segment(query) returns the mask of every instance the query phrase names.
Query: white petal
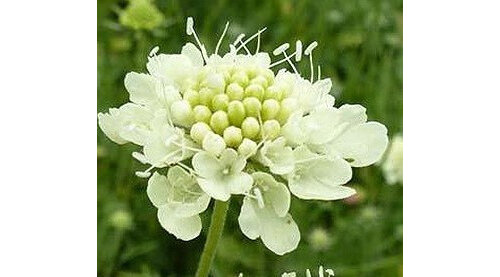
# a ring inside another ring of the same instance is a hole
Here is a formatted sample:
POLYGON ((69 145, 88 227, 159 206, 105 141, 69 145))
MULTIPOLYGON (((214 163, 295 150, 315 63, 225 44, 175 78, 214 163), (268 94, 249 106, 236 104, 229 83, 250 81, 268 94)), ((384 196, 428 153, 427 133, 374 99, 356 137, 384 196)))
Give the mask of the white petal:
POLYGON ((203 62, 204 63, 201 51, 192 43, 186 43, 188 44, 184 45, 181 51, 181 54, 186 56, 190 59, 192 64, 195 66, 203 66, 203 62))
POLYGON ((295 145, 299 145, 304 143, 307 139, 307 135, 302 128, 301 124, 303 119, 302 112, 296 112, 291 114, 286 123, 281 130, 281 135, 286 138, 288 144, 295 145))
POLYGON ((147 189, 147 194, 150 200, 155 207, 159 207, 167 203, 168 191, 168 187, 169 185, 166 177, 156 172, 149 178, 147 189))
POLYGON ((267 173, 261 172, 256 172, 251 175, 257 187, 261 190, 266 203, 266 205, 271 205, 278 216, 282 217, 286 215, 290 207, 290 193, 287 187, 282 183, 276 181, 272 175, 267 173))
POLYGON ((158 99, 158 93, 161 89, 161 83, 153 76, 146 74, 131 72, 126 75, 124 82, 126 88, 130 95, 130 100, 135 103, 145 105, 153 105, 158 99))
POLYGON ((190 76, 194 76, 196 73, 195 67, 193 65, 190 58, 187 56, 179 54, 168 55, 164 54, 159 55, 150 59, 147 64, 147 68, 150 73, 154 76, 163 80, 166 84, 170 84, 179 87, 181 86, 183 81, 190 76))
POLYGON ((98 118, 99 126, 106 136, 114 142, 118 144, 124 144, 128 142, 128 141, 122 138, 119 134, 122 127, 121 123, 121 119, 119 117, 119 113, 117 108, 113 108, 109 110, 109 113, 99 113, 98 118))
POLYGON ((211 179, 197 178, 198 182, 198 183, 205 193, 206 193, 213 198, 222 201, 227 201, 230 197, 230 189, 226 183, 221 182, 216 179, 211 179))
POLYGON ((335 129, 337 126, 334 121, 334 119, 338 113, 337 109, 333 108, 326 108, 318 110, 307 116, 303 118, 301 125, 303 130, 308 136, 308 143, 315 144, 323 144, 333 139, 333 135, 335 134, 335 129))
POLYGON ((342 188, 339 188, 339 186, 348 182, 352 177, 352 171, 350 166, 344 159, 337 159, 333 161, 325 159, 310 163, 305 167, 295 171, 289 178, 289 187, 291 192, 298 197, 304 199, 331 200, 341 199, 346 197, 346 189, 342 188))
POLYGON ((219 175, 223 168, 219 160, 213 156, 205 152, 200 152, 195 154, 192 160, 192 164, 197 174, 205 178, 214 178, 219 175))
POLYGON ((300 240, 300 232, 292 217, 288 214, 284 217, 279 217, 275 214, 270 212, 265 209, 259 211, 257 216, 261 217, 261 239, 266 247, 278 255, 283 255, 296 249, 300 240))
POLYGON ((175 210, 175 214, 179 217, 188 217, 192 216, 197 215, 203 212, 207 209, 211 199, 206 193, 204 193, 194 202, 190 202, 171 204, 169 205, 175 210))
POLYGON ((252 187, 253 181, 252 177, 247 173, 243 172, 239 172, 239 173, 232 174, 228 183, 230 190, 232 194, 242 194, 248 191, 252 187))
POLYGON ((350 124, 348 125, 355 125, 364 123, 367 121, 366 108, 360 105, 356 104, 354 105, 346 104, 338 108, 338 112, 336 120, 339 122, 346 122, 350 124))
POLYGON ((259 220, 256 215, 252 205, 252 201, 249 197, 245 197, 242 204, 240 214, 238 220, 240 228, 244 235, 253 240, 257 239, 259 236, 261 231, 260 228, 260 224, 259 220))
POLYGON ((271 186, 268 191, 265 192, 265 198, 270 201, 276 214, 281 217, 286 215, 289 211, 291 198, 290 193, 287 187, 282 183, 276 182, 275 186, 271 186))
POLYGON ((344 158, 349 160, 352 166, 357 167, 362 167, 367 166, 376 162, 381 158, 386 149, 388 144, 387 129, 385 126, 377 122, 370 122, 362 124, 353 127, 348 130, 338 138, 331 143, 330 147, 334 149, 341 154, 344 158))
POLYGON ((200 234, 202 227, 201 220, 198 215, 183 218, 177 216, 174 212, 168 205, 164 205, 158 209, 158 219, 162 227, 177 238, 185 241, 194 239, 200 234))

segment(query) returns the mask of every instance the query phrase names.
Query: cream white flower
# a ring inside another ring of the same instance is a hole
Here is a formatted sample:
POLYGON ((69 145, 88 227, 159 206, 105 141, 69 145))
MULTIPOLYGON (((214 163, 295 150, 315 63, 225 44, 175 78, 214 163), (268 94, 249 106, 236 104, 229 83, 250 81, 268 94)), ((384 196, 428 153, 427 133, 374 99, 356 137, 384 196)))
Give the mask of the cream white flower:
POLYGON ((392 139, 384 160, 382 164, 382 169, 386 180, 388 184, 403 183, 403 139, 402 135, 395 135, 392 139))
POLYGON ((254 184, 249 194, 245 196, 238 220, 242 232, 249 238, 254 240, 260 237, 266 247, 275 253, 281 255, 292 251, 297 247, 300 240, 300 233, 296 224, 288 212, 290 207, 290 194, 286 186, 282 183, 278 182, 269 174, 261 172, 252 173, 254 184))
POLYGON ((200 189, 193 176, 186 172, 180 166, 175 166, 168 170, 167 177, 155 172, 149 180, 147 190, 148 196, 154 206, 158 208, 158 219, 162 227, 178 238, 184 240, 191 240, 199 235, 202 227, 200 218, 198 214, 206 210, 210 201, 210 197, 200 189))
POLYGON ((210 197, 220 201, 227 201, 233 195, 244 195, 239 221, 243 233, 251 239, 260 238, 271 251, 281 255, 296 249, 300 239, 300 233, 290 214, 290 192, 301 199, 335 200, 348 197, 355 193, 354 189, 345 186, 352 176, 352 167, 362 167, 378 162, 387 147, 387 129, 380 123, 367 121, 366 109, 359 105, 344 105, 338 108, 334 107, 335 99, 331 94, 332 82, 329 78, 321 78, 320 67, 316 73, 312 53, 319 43, 313 42, 303 49, 302 42, 297 41, 292 52, 289 42, 278 46, 271 54, 283 57, 273 62, 269 54, 260 50, 260 37, 265 28, 248 37, 242 34, 229 44, 230 52, 223 54, 218 53, 228 25, 211 55, 199 39, 194 29, 194 21, 189 17, 186 29, 187 34, 194 37, 196 44, 186 43, 178 54, 158 54, 159 48, 155 47, 148 56, 147 73, 132 72, 126 75, 124 83, 131 102, 98 114, 99 126, 110 139, 119 144, 130 142, 142 146, 142 151, 134 152, 133 157, 150 167, 135 175, 150 179, 148 193, 154 205, 158 207, 160 222, 165 229, 181 239, 191 239, 197 236, 201 227, 198 214, 205 209, 210 197), (310 63, 310 78, 302 77, 294 64, 307 56, 310 63), (170 167, 167 178, 153 171, 170 167), (251 51, 247 45, 257 40, 257 49, 251 51), (288 65, 275 74, 274 67, 288 65), (287 184, 277 182, 275 178, 286 180, 287 184))
POLYGON ((196 154, 193 158, 192 163, 195 171, 199 176, 197 179, 200 186, 206 193, 217 200, 226 201, 228 200, 231 194, 242 194, 250 189, 253 181, 251 176, 247 173, 242 171, 246 165, 246 161, 243 157, 239 156, 235 150, 229 148, 224 150, 218 158, 213 155, 203 151, 196 154))

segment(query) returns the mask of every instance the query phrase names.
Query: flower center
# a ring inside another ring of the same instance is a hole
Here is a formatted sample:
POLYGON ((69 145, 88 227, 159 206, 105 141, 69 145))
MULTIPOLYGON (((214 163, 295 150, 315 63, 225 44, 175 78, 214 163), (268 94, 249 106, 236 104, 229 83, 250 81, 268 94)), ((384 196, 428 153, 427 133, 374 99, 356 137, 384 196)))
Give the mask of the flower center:
POLYGON ((228 147, 237 149, 243 140, 245 138, 258 142, 265 138, 270 139, 277 137, 280 133, 281 128, 286 122, 293 109, 295 99, 288 97, 290 90, 284 86, 275 82, 275 75, 270 69, 253 65, 212 65, 204 66, 195 77, 185 80, 181 88, 181 92, 183 99, 174 103, 171 109, 174 122, 191 130, 192 137, 201 144, 205 134, 211 131, 223 137, 228 147), (193 131, 203 130, 202 134, 196 133, 193 137, 193 131))

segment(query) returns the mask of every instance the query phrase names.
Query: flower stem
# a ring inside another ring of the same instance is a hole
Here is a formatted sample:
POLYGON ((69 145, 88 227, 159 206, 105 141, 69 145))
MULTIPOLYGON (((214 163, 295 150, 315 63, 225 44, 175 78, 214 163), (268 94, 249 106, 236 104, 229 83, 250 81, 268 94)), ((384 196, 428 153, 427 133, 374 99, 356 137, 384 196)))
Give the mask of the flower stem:
POLYGON ((211 265, 214 259, 215 254, 219 239, 221 238, 224 227, 225 221, 230 200, 225 202, 216 200, 215 205, 212 215, 211 223, 205 244, 199 263, 197 271, 195 277, 208 277, 211 265))

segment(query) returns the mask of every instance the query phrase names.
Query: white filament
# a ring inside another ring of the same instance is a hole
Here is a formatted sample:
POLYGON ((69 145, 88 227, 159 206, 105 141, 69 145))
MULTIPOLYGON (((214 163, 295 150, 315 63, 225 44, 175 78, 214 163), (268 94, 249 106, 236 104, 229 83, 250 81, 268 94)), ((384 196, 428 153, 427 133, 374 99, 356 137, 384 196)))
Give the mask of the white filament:
POLYGON ((290 44, 289 43, 285 43, 279 46, 272 52, 274 56, 277 56, 281 54, 285 51, 290 47, 290 44))
POLYGON ((296 53, 295 57, 295 61, 297 62, 301 61, 302 55, 302 42, 299 40, 297 40, 296 43, 296 49, 295 53, 296 53))
POLYGON ((226 33, 229 26, 229 22, 227 22, 225 26, 224 30, 216 46, 215 50, 215 54, 217 55, 219 48, 226 33))

